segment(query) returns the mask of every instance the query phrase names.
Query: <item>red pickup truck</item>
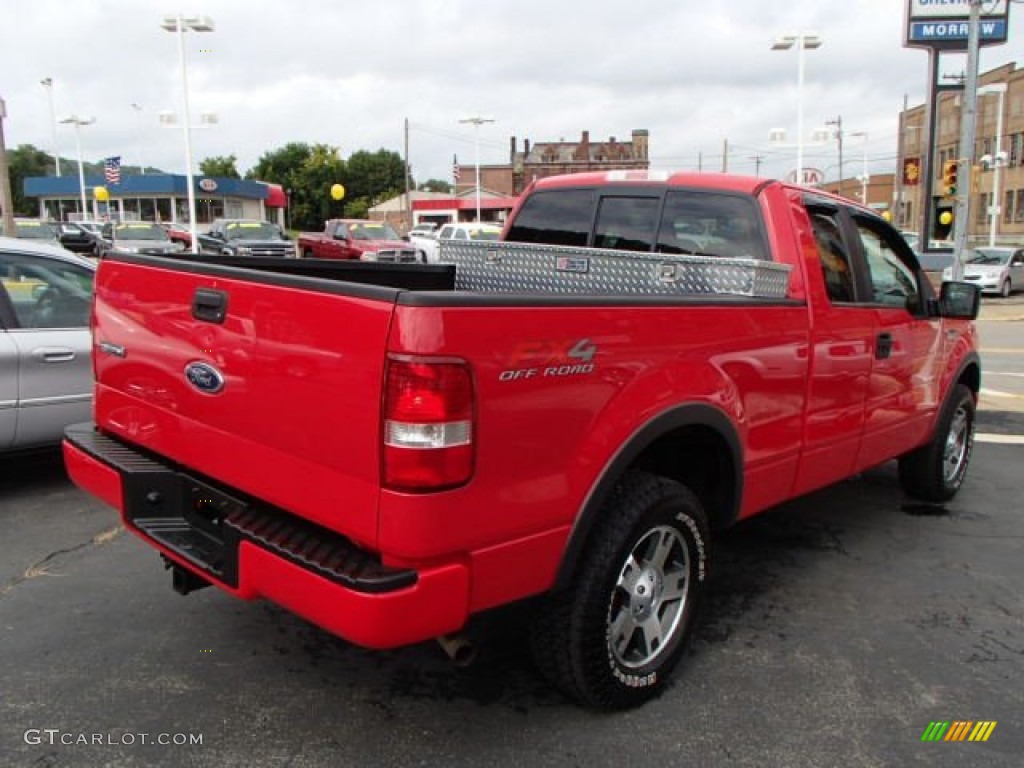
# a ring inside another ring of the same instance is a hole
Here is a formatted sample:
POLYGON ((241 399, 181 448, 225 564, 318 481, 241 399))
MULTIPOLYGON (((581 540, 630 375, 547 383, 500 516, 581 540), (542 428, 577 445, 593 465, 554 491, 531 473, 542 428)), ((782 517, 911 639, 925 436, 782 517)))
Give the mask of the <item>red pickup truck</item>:
POLYGON ((513 601, 536 599, 530 634, 539 667, 557 687, 588 706, 623 709, 659 693, 684 648, 713 568, 715 533, 743 518, 894 458, 907 493, 939 503, 959 491, 970 459, 980 372, 974 325, 979 299, 975 286, 946 282, 936 296, 902 237, 879 216, 847 200, 776 181, 723 175, 616 172, 541 179, 523 195, 500 241, 458 246, 436 266, 267 259, 182 261, 116 253, 99 265, 94 308, 95 422, 69 428, 63 446, 73 481, 118 509, 126 527, 164 557, 182 594, 211 583, 238 597, 268 599, 357 644, 384 649, 433 638, 458 639, 470 616, 513 601))
POLYGON ((325 222, 324 232, 318 233, 301 233, 298 239, 298 251, 303 258, 312 258, 412 263, 422 261, 417 249, 408 242, 403 240, 387 222, 351 219, 330 219, 325 222))

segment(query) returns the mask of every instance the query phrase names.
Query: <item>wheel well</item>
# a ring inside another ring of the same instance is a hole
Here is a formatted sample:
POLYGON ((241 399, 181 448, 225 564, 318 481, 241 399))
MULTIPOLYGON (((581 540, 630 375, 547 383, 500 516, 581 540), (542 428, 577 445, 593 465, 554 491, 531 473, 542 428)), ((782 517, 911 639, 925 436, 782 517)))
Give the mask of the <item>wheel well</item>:
POLYGON ((735 520, 737 500, 736 467, 732 452, 727 442, 717 430, 705 425, 689 425, 663 435, 644 450, 634 461, 632 467, 672 479, 686 486, 700 499, 713 529, 720 529, 728 526, 735 520))
POLYGON ((958 383, 965 385, 977 396, 980 389, 980 370, 977 365, 972 364, 966 367, 960 374, 958 379, 958 383))

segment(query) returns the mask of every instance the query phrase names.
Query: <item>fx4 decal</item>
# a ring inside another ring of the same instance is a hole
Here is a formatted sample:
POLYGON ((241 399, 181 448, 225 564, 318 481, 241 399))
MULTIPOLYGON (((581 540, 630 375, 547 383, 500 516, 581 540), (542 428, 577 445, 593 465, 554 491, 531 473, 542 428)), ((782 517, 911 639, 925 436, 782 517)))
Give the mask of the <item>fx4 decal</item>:
POLYGON ((515 346, 509 358, 509 367, 499 372, 499 381, 503 382, 527 379, 577 376, 592 373, 595 369, 594 359, 599 349, 588 338, 573 340, 545 340, 526 342, 521 342, 515 346))

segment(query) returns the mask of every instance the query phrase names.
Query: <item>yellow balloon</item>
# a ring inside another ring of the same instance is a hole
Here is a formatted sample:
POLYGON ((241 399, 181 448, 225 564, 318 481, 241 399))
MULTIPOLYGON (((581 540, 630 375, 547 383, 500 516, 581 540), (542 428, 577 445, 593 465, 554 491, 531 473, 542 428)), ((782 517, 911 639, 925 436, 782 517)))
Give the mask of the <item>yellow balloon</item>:
POLYGON ((331 196, 334 200, 342 200, 345 195, 345 187, 341 184, 333 184, 330 190, 331 196))
POLYGON ((94 196, 97 201, 104 202, 108 201, 110 196, 108 190, 103 186, 98 186, 94 188, 94 196))
POLYGON ((892 218, 892 215, 890 211, 887 210, 882 212, 882 216, 885 221, 890 222, 891 222, 892 218))
POLYGON ((953 216, 951 212, 947 211, 943 211, 939 216, 939 222, 943 225, 949 225, 953 220, 953 216))

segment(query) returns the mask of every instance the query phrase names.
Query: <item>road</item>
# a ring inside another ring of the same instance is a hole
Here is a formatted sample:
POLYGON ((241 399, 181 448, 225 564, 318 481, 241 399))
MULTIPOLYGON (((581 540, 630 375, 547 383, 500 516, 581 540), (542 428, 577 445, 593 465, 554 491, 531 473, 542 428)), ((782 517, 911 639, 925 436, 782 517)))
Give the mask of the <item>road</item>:
MULTIPOLYGON (((1024 521, 1020 504, 1022 446, 985 440, 978 442, 967 483, 955 501, 944 507, 915 504, 901 496, 892 464, 778 508, 738 526, 719 540, 711 595, 691 652, 667 694, 636 711, 607 716, 583 711, 552 692, 537 674, 523 645, 524 605, 485 616, 470 628, 481 649, 479 662, 465 670, 453 667, 432 642, 383 654, 357 649, 265 603, 241 603, 212 588, 180 598, 153 552, 119 529, 114 513, 72 487, 57 455, 0 464, 0 628, 1 633, 0 766, 55 766, 504 766, 1019 766, 1024 747, 1024 521), (921 743, 930 721, 993 720, 998 723, 987 743, 921 743), (203 744, 142 744, 142 734, 197 737, 203 744)), ((1024 373, 1023 323, 1009 318, 1013 304, 987 305, 980 326, 985 347, 985 385, 998 392, 984 398, 978 431, 983 435, 1024 434, 1024 411, 1012 396, 1022 391, 1012 373, 1024 373)))

